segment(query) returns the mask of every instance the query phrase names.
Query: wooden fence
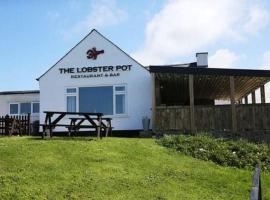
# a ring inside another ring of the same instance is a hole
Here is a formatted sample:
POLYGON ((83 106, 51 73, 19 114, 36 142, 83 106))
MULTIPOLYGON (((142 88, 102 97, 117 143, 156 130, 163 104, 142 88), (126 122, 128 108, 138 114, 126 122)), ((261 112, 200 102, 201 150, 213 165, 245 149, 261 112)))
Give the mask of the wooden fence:
POLYGON ((4 116, 0 116, 0 135, 5 135, 20 134, 18 135, 29 134, 30 132, 30 114, 26 115, 22 115, 10 116, 8 115, 4 116))
MULTIPOLYGON (((195 126, 196 131, 230 131, 232 126, 231 109, 231 105, 217 105, 213 106, 195 106, 194 110, 195 126)), ((261 131, 270 130, 270 104, 240 104, 236 106, 236 124, 238 132, 253 131, 261 131)), ((179 130, 181 131, 190 130, 190 113, 189 106, 157 106, 156 109, 156 130, 179 130)))

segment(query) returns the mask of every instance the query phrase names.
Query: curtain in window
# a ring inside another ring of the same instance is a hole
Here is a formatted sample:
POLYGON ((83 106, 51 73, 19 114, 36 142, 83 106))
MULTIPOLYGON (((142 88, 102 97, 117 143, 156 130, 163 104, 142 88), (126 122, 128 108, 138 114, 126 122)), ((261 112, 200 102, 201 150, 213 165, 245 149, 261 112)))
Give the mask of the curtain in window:
POLYGON ((123 94, 116 94, 115 98, 116 102, 116 114, 124 114, 125 112, 125 95, 123 94))
POLYGON ((67 96, 67 112, 76 112, 76 96, 67 96))

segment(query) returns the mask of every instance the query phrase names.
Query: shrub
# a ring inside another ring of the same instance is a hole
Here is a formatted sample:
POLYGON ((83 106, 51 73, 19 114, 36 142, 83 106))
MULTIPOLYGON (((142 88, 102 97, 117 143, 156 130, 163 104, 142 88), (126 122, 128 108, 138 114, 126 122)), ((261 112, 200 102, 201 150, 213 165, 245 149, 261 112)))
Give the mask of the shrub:
POLYGON ((200 159, 208 161, 208 160, 223 166, 228 166, 240 168, 251 169, 258 164, 264 170, 270 171, 270 147, 265 144, 258 144, 250 143, 244 140, 234 141, 227 140, 223 139, 217 139, 210 136, 202 135, 195 136, 177 135, 166 135, 157 141, 157 143, 166 147, 172 148, 189 156, 200 159))

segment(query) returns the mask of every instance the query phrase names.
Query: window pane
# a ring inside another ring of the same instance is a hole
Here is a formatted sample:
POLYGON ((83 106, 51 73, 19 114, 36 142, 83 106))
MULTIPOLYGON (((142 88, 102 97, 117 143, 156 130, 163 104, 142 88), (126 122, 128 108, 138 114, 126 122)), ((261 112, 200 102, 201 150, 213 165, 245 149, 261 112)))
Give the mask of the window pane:
POLYGON ((67 112, 76 112, 76 96, 67 96, 67 112))
POLYGON ((112 115, 113 113, 113 87, 111 86, 106 86, 104 87, 85 87, 79 88, 79 111, 82 112, 100 112, 106 115, 112 115))
POLYGON ((76 88, 69 88, 65 91, 68 93, 76 93, 76 88))
POLYGON ((115 89, 117 91, 125 91, 125 86, 116 86, 115 89))
POLYGON ((123 94, 119 94, 117 95, 116 96, 116 114, 124 114, 125 112, 125 95, 123 94))
POLYGON ((10 104, 10 114, 18 114, 18 104, 10 104))
POLYGON ((39 103, 33 103, 33 109, 32 107, 33 113, 39 113, 39 103))
POLYGON ((20 106, 20 114, 26 114, 31 113, 31 103, 21 103, 20 106))

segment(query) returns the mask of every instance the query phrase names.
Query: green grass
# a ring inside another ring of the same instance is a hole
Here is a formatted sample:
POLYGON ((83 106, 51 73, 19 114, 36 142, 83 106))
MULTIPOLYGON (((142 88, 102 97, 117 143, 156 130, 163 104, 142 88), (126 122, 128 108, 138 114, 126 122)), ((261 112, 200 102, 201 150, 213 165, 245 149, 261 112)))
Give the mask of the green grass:
MULTIPOLYGON (((57 138, 50 140, 40 140, 36 138, 23 137, 0 138, 0 199, 124 199, 216 199, 248 199, 252 175, 250 171, 218 166, 212 163, 195 159, 157 145, 153 139, 137 139, 109 138, 99 141, 88 138, 75 138, 71 139, 57 138)), ((264 173, 262 179, 264 199, 270 199, 270 173, 264 173)))

